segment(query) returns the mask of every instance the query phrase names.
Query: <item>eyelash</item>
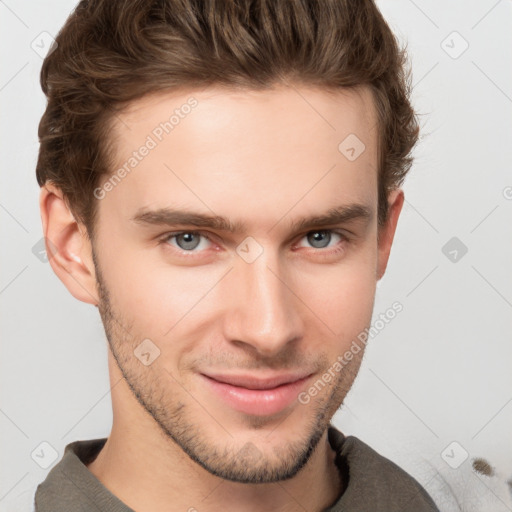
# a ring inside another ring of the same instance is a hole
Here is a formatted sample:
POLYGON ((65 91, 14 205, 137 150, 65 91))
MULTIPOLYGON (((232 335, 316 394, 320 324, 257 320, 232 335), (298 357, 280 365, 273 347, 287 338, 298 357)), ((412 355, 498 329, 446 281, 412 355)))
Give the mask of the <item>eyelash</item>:
MULTIPOLYGON (((190 234, 199 235, 205 238, 211 243, 215 243, 207 232, 192 230, 185 230, 181 231, 167 233, 160 238, 159 242, 165 246, 170 248, 171 251, 176 252, 180 255, 184 255, 184 257, 189 258, 200 257, 203 251, 195 252, 194 250, 190 251, 186 251, 170 245, 167 241, 182 234, 190 234)), ((343 251, 342 243, 343 244, 351 242, 350 237, 344 232, 332 229, 320 229, 307 232, 301 236, 300 240, 309 234, 321 232, 329 233, 339 235, 342 239, 338 244, 335 249, 330 250, 326 249, 316 249, 326 256, 333 256, 343 251)), ((310 248, 314 250, 316 248, 310 248)))

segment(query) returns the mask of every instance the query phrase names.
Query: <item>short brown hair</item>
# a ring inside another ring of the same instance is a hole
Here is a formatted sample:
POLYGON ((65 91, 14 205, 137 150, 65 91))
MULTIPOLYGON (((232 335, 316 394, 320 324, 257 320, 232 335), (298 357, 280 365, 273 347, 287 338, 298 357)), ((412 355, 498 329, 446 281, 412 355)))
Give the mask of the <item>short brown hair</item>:
POLYGON ((372 92, 378 117, 379 139, 378 200, 378 222, 383 226, 388 216, 387 192, 401 185, 412 163, 411 151, 418 139, 419 125, 409 100, 411 87, 405 47, 401 48, 373 0, 83 0, 73 11, 56 38, 57 48, 45 58, 41 72, 41 86, 47 98, 47 106, 39 125, 40 146, 36 174, 40 187, 48 180, 61 189, 75 218, 86 226, 89 238, 93 241, 97 201, 93 193, 101 176, 112 173, 109 146, 109 124, 122 106, 147 94, 162 91, 220 85, 236 88, 265 89, 286 81, 331 89, 368 85, 372 92))

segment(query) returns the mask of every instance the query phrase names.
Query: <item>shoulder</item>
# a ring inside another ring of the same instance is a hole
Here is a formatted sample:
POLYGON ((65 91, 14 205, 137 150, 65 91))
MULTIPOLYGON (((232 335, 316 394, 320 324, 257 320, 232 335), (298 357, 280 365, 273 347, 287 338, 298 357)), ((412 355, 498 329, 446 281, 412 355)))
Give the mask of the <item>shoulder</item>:
POLYGON ((348 481, 345 491, 340 500, 339 504, 350 505, 350 510, 380 510, 378 511, 413 510, 417 512, 438 512, 438 509, 431 497, 415 478, 410 475, 390 460, 380 454, 355 436, 346 437, 336 429, 332 427, 328 431, 330 440, 337 453, 336 461, 348 481))
POLYGON ((51 512, 86 511, 97 507, 97 502, 105 499, 111 502, 114 498, 89 471, 86 465, 99 451, 106 441, 106 437, 99 439, 72 442, 66 446, 63 457, 50 471, 43 482, 38 485, 34 496, 35 508, 38 512, 53 511, 51 512))

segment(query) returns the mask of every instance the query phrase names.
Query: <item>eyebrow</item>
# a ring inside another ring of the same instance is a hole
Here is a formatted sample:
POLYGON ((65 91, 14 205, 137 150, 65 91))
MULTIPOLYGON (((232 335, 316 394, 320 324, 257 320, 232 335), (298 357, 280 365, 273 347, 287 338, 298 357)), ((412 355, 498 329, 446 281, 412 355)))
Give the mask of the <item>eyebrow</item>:
MULTIPOLYGON (((131 219, 134 223, 150 226, 169 226, 184 225, 211 229, 235 234, 247 232, 247 225, 241 221, 234 222, 222 216, 206 214, 192 211, 167 208, 161 208, 154 210, 149 210, 142 208, 131 219)), ((292 231, 312 229, 338 224, 344 224, 356 220, 368 222, 373 218, 373 210, 369 207, 362 204, 353 203, 329 209, 326 213, 316 216, 302 217, 291 222, 287 227, 292 231)), ((273 229, 278 222, 268 231, 273 229)))

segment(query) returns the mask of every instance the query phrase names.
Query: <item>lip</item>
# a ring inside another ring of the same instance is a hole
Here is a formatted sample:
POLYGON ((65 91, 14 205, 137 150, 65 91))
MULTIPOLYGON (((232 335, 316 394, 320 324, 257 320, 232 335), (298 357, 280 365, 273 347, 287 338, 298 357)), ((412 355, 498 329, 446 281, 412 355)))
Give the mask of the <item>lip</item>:
POLYGON ((230 407, 243 413, 262 416, 276 414, 289 406, 295 401, 304 385, 313 374, 284 374, 276 375, 263 379, 257 376, 245 375, 232 375, 200 374, 208 388, 212 391, 230 407))

